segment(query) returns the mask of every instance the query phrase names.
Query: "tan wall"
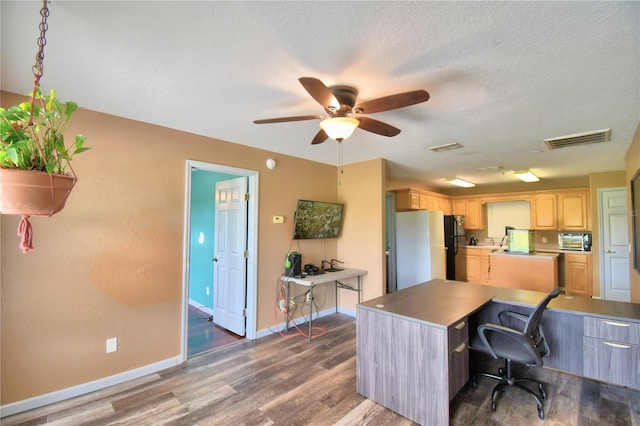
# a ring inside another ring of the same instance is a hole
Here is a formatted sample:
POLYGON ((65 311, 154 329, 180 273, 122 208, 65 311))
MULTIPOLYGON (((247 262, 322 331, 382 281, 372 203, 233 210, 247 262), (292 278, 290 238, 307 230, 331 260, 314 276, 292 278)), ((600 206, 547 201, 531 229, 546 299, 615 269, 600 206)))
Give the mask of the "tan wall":
MULTIPOLYGON (((378 159, 345 166, 338 189, 339 198, 343 201, 347 202, 343 238, 338 241, 338 251, 343 261, 350 267, 368 270, 367 274, 363 281, 362 301, 367 300, 383 295, 386 287, 385 274, 385 194, 384 190, 385 174, 385 160, 378 159)), ((340 306, 355 311, 358 296, 354 293, 342 291, 340 295, 340 306)))
MULTIPOLYGON (((284 255, 291 248, 292 218, 297 198, 333 201, 339 199, 336 167, 81 109, 76 115, 72 133, 84 132, 92 149, 78 157, 74 164, 79 181, 62 212, 50 218, 33 218, 35 252, 20 253, 16 235, 17 217, 3 215, 0 222, 1 240, 1 404, 6 404, 77 385, 178 356, 180 352, 182 288, 185 168, 188 159, 259 171, 258 330, 274 325, 273 308, 277 279, 283 270, 284 255), (119 338, 118 352, 105 354, 105 340, 114 336, 119 338), (275 170, 267 170, 264 160, 274 157, 278 163, 275 170), (285 225, 272 224, 273 215, 285 215, 285 225)), ((353 181, 350 167, 346 167, 339 198, 348 202, 344 233, 342 239, 309 243, 303 250, 304 261, 318 262, 324 258, 344 258, 351 266, 369 269, 365 294, 380 285, 382 262, 382 178, 380 161, 353 166, 353 181), (356 232, 367 229, 363 239, 356 232)), ((2 92, 2 106, 9 106, 24 98, 2 92)))
POLYGON ((600 220, 598 204, 598 189, 618 187, 625 187, 626 183, 625 172, 621 171, 619 172, 601 173, 597 173, 589 175, 591 221, 592 225, 592 238, 593 292, 593 296, 601 297, 601 269, 599 251, 600 253, 600 220))
MULTIPOLYGON (((628 196, 629 206, 631 206, 630 181, 640 169, 640 123, 639 123, 632 142, 625 156, 626 184, 629 192, 628 196)), ((640 303, 640 273, 633 268, 633 258, 630 263, 630 275, 631 297, 631 302, 640 303)), ((630 234, 629 241, 633 242, 632 229, 633 231, 632 216, 634 214, 640 214, 637 210, 629 215, 629 230, 630 234)), ((633 250, 631 254, 633 255, 633 250)))

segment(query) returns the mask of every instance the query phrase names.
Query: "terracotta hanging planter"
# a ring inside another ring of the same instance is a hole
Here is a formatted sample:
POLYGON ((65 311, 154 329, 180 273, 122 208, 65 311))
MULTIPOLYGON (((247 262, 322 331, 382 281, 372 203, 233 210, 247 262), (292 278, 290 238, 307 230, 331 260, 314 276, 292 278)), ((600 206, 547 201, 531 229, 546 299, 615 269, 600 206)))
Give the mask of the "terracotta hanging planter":
POLYGON ((77 180, 75 176, 56 174, 50 174, 38 171, 28 171, 17 169, 0 169, 0 213, 33 216, 50 216, 62 210, 69 195, 77 180))

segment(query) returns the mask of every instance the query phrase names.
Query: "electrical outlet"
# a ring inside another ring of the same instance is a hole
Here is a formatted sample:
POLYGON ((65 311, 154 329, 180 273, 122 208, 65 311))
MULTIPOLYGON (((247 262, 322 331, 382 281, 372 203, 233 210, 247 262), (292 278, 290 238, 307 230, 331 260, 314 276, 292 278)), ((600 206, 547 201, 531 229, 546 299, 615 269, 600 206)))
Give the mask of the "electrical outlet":
POLYGON ((547 243, 548 241, 546 237, 542 237, 542 243, 547 243))
POLYGON ((113 337, 106 340, 106 353, 109 353, 116 352, 118 349, 117 337, 113 337))
POLYGON ((311 293, 307 292, 305 296, 305 301, 307 302, 311 302, 312 298, 312 297, 311 293))

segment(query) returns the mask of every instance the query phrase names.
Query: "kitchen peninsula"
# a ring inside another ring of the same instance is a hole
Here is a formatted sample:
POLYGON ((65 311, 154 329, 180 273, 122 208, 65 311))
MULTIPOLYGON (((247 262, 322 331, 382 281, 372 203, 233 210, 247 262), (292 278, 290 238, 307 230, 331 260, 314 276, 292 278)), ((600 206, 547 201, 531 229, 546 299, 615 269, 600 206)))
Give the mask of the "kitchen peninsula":
MULTIPOLYGON (((433 280, 428 282, 358 304, 356 320, 357 346, 357 391, 366 397, 422 425, 446 425, 449 421, 449 402, 469 379, 469 337, 475 333, 476 324, 497 321, 497 312, 506 309, 528 314, 547 293, 443 280, 433 280)), ((552 352, 545 360, 545 366, 569 373, 640 390, 640 304, 597 300, 586 297, 570 297, 560 296, 550 302, 541 321, 552 352)))
POLYGON ((488 284, 494 286, 539 291, 548 293, 558 286, 558 254, 554 253, 522 253, 491 252, 489 261, 490 267, 488 284))

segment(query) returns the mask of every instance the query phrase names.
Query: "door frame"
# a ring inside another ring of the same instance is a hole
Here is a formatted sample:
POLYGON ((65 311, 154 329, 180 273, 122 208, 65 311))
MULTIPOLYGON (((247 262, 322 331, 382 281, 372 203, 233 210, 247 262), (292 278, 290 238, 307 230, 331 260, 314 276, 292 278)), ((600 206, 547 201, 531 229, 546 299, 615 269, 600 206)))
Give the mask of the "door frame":
POLYGON ((184 218, 183 255, 182 317, 181 332, 181 360, 186 362, 188 353, 188 297, 190 244, 189 243, 190 230, 191 188, 191 175, 193 170, 203 170, 248 177, 248 190, 249 196, 247 218, 247 248, 248 252, 247 263, 246 320, 246 339, 257 339, 257 267, 258 203, 259 171, 243 169, 223 165, 190 160, 186 160, 185 171, 185 195, 184 218))

